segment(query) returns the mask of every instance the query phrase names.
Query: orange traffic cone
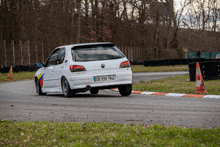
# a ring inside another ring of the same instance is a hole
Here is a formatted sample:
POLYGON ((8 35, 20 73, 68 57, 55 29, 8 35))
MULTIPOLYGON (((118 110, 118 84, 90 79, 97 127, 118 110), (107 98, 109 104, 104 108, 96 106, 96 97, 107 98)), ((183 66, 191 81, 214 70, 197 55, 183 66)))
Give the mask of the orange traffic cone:
POLYGON ((196 62, 196 82, 195 89, 195 93, 204 93, 208 92, 205 87, 202 75, 201 74, 200 65, 199 67, 199 62, 196 62))
POLYGON ((7 80, 12 80, 12 75, 13 69, 11 65, 10 69, 7 80))

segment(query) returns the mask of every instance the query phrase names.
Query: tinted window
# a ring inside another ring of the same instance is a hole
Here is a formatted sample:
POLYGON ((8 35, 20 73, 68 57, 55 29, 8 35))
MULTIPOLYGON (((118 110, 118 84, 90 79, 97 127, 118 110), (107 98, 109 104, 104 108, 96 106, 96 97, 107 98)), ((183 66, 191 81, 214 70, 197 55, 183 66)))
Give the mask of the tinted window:
POLYGON ((50 56, 47 61, 46 66, 47 67, 52 66, 56 64, 56 60, 57 60, 60 49, 58 49, 54 50, 54 51, 50 56))
POLYGON ((91 61, 104 60, 115 59, 122 58, 125 56, 114 46, 83 46, 85 47, 81 47, 73 48, 72 51, 73 60, 76 61, 91 61))
POLYGON ((54 50, 54 51, 50 56, 47 61, 46 66, 47 67, 52 66, 63 63, 65 56, 65 49, 63 48, 59 49, 54 50))
POLYGON ((57 64, 60 64, 64 62, 65 54, 65 48, 61 48, 59 54, 58 55, 58 59, 59 63, 57 64))

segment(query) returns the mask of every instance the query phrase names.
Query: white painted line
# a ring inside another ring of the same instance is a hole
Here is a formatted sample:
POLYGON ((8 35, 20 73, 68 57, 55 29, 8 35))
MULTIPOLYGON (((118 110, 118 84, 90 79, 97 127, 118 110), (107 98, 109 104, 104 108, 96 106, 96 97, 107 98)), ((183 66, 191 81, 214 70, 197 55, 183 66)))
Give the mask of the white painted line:
POLYGON ((169 93, 166 95, 164 96, 172 96, 177 97, 175 96, 179 97, 177 96, 181 97, 187 94, 174 93, 169 93))
MULTIPOLYGON (((185 95, 186 95, 188 94, 174 93, 169 93, 163 96, 167 96, 180 97, 181 97, 185 95)), ((206 95, 202 97, 200 98, 209 98, 220 99, 220 95, 206 95)), ((156 92, 143 92, 139 94, 146 95, 150 95, 156 92)), ((119 90, 118 89, 114 90, 107 90, 107 89, 104 91, 118 92, 119 90)), ((135 90, 132 90, 132 92, 135 92, 135 90)))
POLYGON ((207 95, 205 96, 201 98, 213 98, 220 99, 220 95, 207 95))
POLYGON ((148 95, 150 95, 156 92, 142 92, 141 94, 148 95))

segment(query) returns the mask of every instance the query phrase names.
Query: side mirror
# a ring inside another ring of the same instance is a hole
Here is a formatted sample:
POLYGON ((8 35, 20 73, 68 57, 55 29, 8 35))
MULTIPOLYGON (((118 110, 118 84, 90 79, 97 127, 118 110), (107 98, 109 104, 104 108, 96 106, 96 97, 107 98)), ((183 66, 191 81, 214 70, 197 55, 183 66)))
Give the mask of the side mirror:
POLYGON ((37 63, 37 66, 41 68, 42 67, 45 65, 41 63, 37 63))

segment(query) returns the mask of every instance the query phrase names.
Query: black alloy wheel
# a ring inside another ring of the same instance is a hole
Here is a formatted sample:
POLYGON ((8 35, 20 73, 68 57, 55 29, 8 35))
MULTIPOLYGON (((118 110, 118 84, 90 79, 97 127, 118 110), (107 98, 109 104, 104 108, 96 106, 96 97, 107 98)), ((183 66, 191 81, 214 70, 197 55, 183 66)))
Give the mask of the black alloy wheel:
POLYGON ((73 92, 70 88, 69 84, 66 78, 64 77, 63 76, 61 84, 62 86, 62 90, 65 97, 69 97, 72 96, 73 92))

